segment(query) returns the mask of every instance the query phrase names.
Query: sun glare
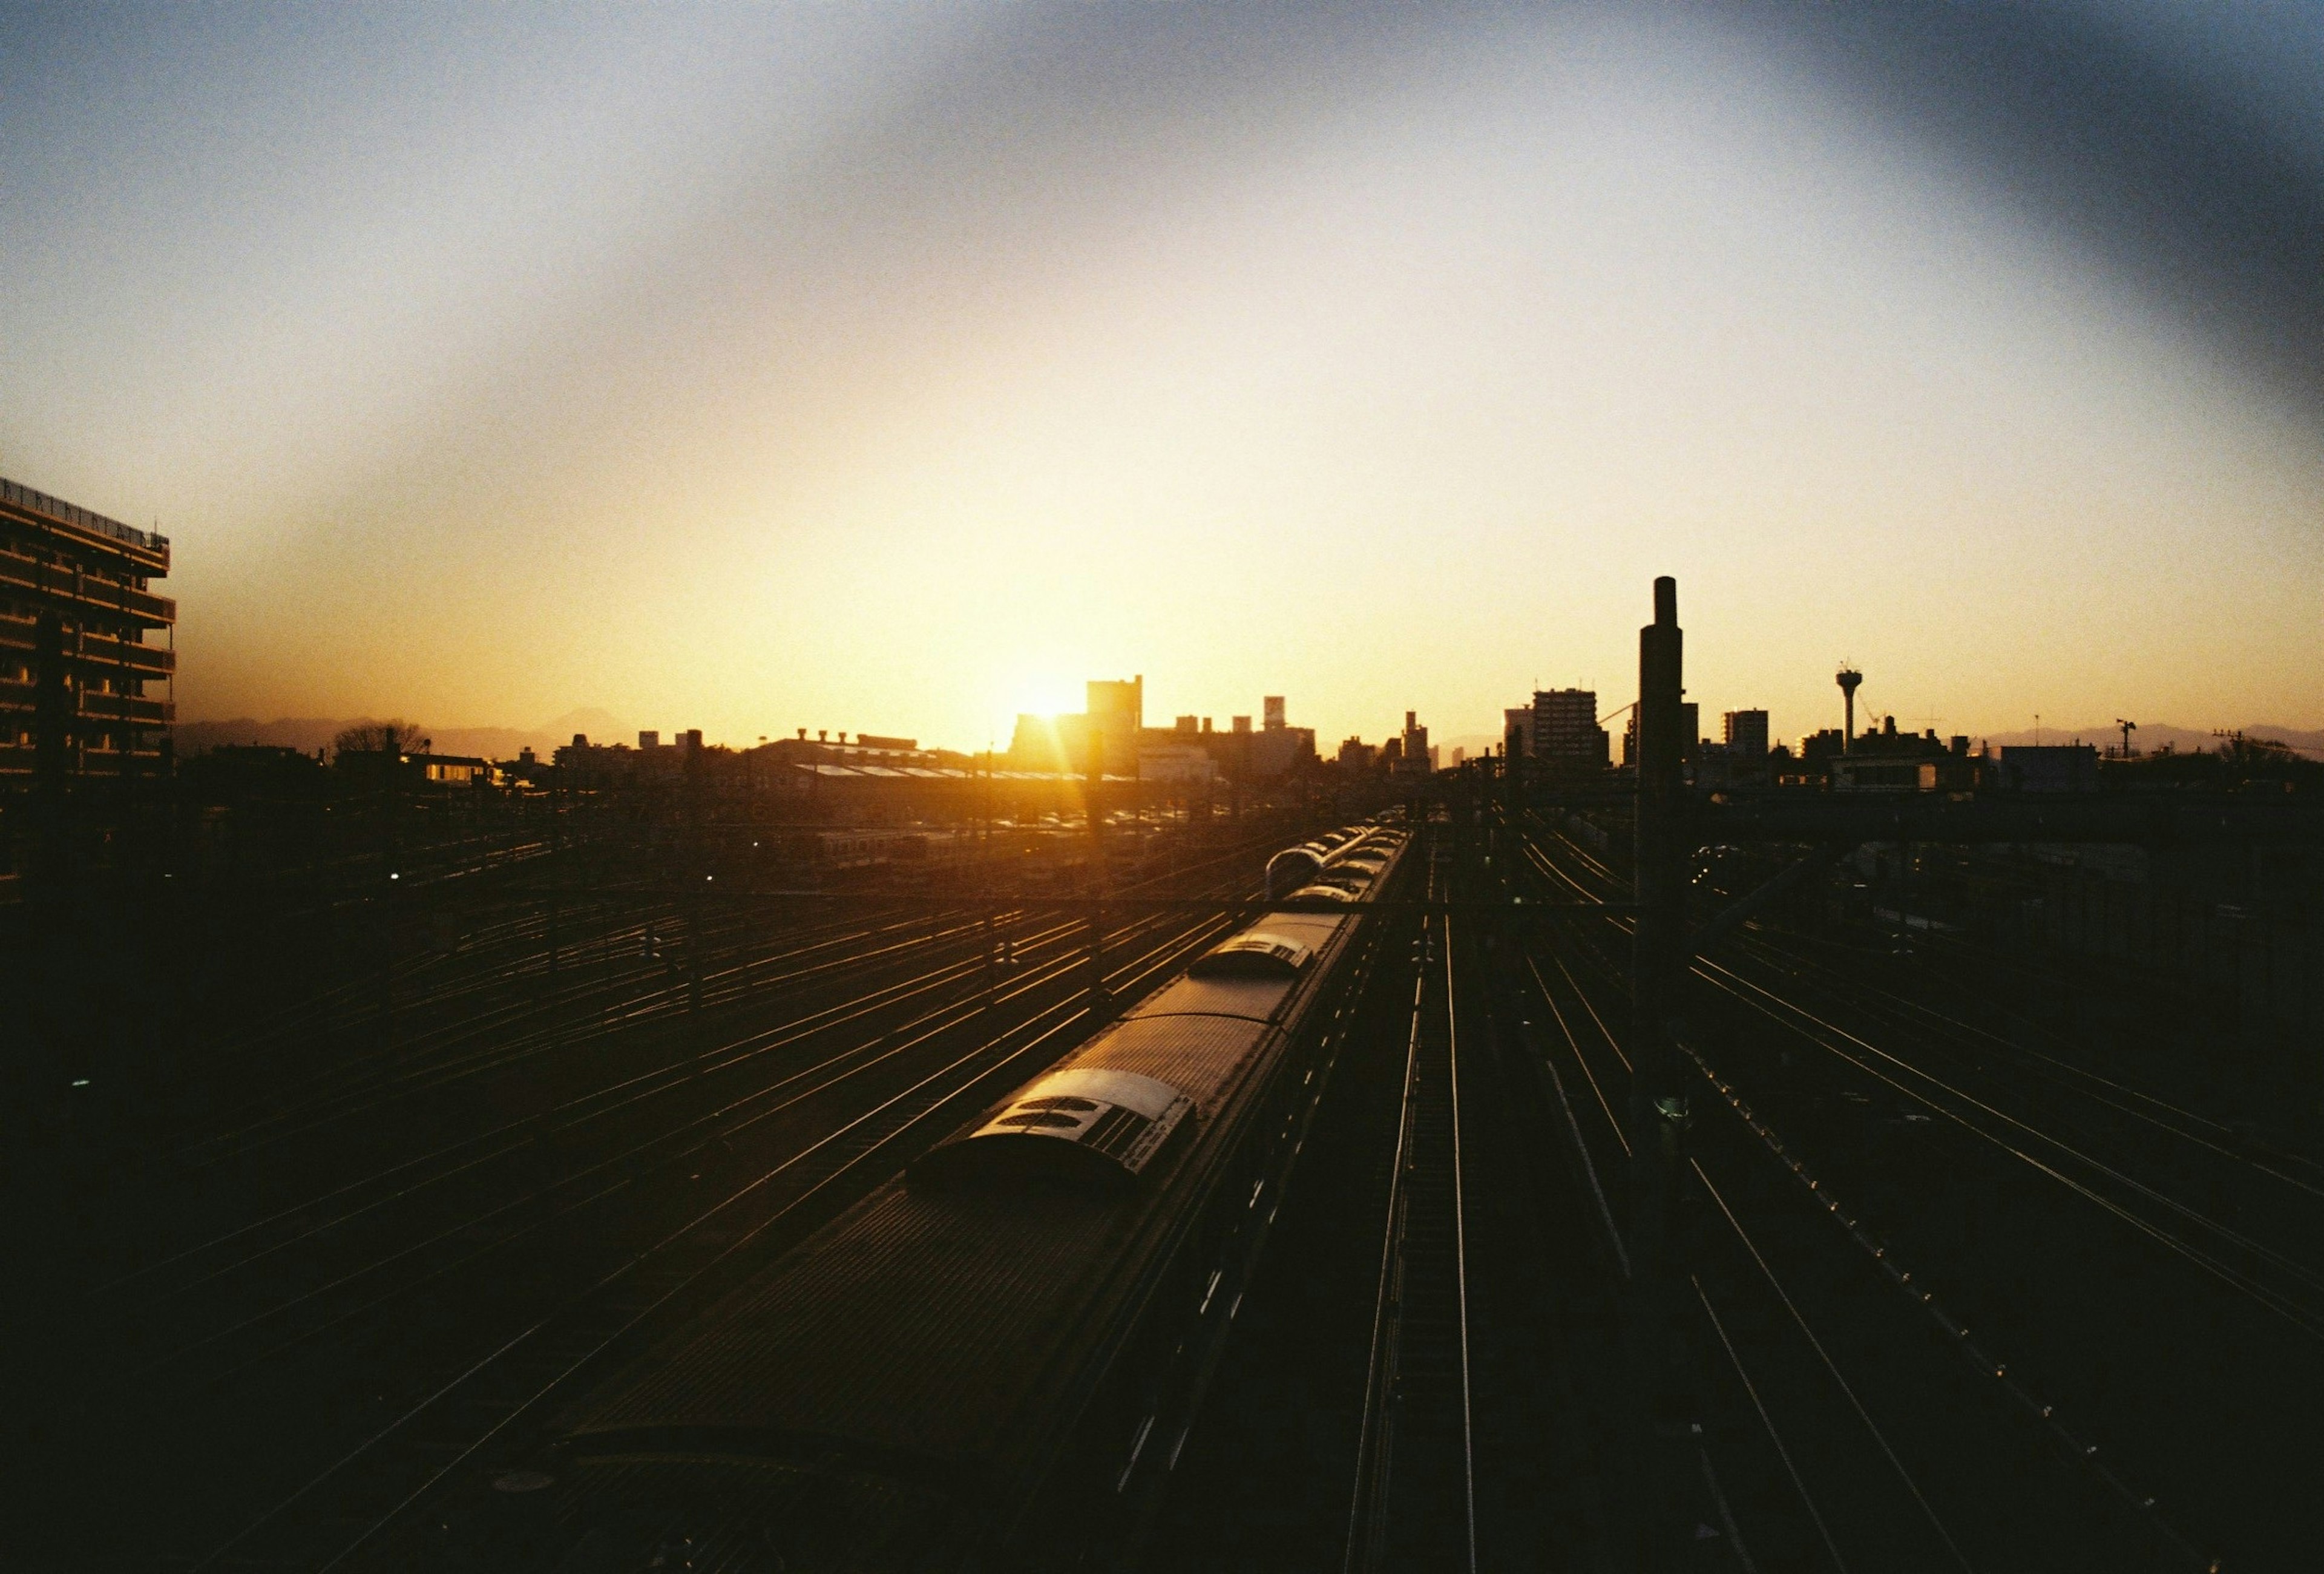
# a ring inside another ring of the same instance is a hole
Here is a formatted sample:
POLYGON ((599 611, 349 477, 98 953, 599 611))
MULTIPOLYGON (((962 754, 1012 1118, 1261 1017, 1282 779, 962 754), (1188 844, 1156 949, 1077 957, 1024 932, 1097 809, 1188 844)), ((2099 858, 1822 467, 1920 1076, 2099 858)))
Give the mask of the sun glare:
POLYGON ((1019 714, 1033 714, 1046 717, 1080 712, 1084 699, 1079 683, 1052 674, 1021 675, 1004 689, 1010 720, 1019 714))

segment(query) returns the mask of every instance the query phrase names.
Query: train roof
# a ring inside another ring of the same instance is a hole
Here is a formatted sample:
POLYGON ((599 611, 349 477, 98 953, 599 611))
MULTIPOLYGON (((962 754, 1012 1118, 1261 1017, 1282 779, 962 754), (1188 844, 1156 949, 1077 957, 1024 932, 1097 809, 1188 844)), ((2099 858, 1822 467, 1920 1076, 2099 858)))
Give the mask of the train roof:
MULTIPOLYGON (((1084 1361, 1075 1351, 1105 1321, 1097 1309, 1120 1294, 1141 1260, 1130 1247, 1195 1145, 1185 1137, 1166 1144, 1138 1185, 1008 1185, 1001 1207, 991 1189, 919 1165, 835 1220, 715 1314, 715 1322, 613 1396, 567 1434, 567 1451, 583 1462, 685 1454, 710 1459, 815 1460, 815 1469, 922 1481, 944 1499, 982 1489, 994 1468, 1008 1472, 1024 1414, 1055 1406, 1084 1361)), ((1119 1021, 1021 1092, 1031 1092, 1065 1072, 1115 1072, 1179 1091, 1191 1107, 1183 1127, 1197 1140, 1281 1037, 1271 1024, 1244 1017, 1167 1012, 1119 1021)), ((954 1151, 994 1143, 973 1136, 946 1145, 954 1151)))
POLYGON ((1357 921, 1355 915, 1270 912, 1226 942, 1229 955, 1268 954, 1256 976, 1184 976, 1158 990, 725 1298, 651 1361, 583 1411, 558 1447, 605 1497, 697 1505, 720 1535, 814 1535, 816 1568, 905 1568, 951 1558, 972 1525, 1038 1477, 1139 1307, 1148 1304, 1175 1249, 1166 1222, 1204 1204, 1201 1185, 1245 1130, 1293 1026, 1357 921), (1070 1183, 1019 1184, 1028 1164, 1070 1183), (973 1183, 990 1155, 1001 1189, 973 1183))

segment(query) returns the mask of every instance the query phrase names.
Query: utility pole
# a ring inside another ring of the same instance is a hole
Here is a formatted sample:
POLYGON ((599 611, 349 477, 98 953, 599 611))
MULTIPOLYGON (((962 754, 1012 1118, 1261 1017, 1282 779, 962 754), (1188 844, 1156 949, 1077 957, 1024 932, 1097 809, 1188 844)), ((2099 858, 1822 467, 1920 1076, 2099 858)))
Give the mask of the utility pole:
POLYGON ((1090 836, 1088 888, 1093 899, 1089 915, 1088 936, 1089 974, 1087 995, 1089 1010, 1093 1017, 1102 1017, 1111 1006, 1106 982, 1103 943, 1105 919, 1102 900, 1108 891, 1102 829, 1103 811, 1102 801, 1103 750, 1101 731, 1093 719, 1087 736, 1088 750, 1085 791, 1085 817, 1090 836))
POLYGON ((1686 841, 1683 723, 1683 633, 1677 620, 1675 579, 1664 575, 1654 584, 1654 621, 1640 631, 1635 853, 1636 917, 1630 1056, 1634 1069, 1629 1112, 1633 1138, 1630 1325, 1646 1404, 1645 1460, 1651 1496, 1646 1541, 1649 1569, 1677 1568, 1692 1551, 1686 1542, 1691 1404, 1677 1313, 1680 1266, 1674 1247, 1675 1217, 1684 1168, 1688 1099, 1672 1034, 1672 1018, 1688 956, 1684 924, 1686 841))
POLYGON ((687 978, 687 1010, 690 1019, 698 1018, 702 1005, 703 976, 703 885, 707 881, 701 830, 701 804, 705 762, 693 734, 681 734, 686 853, 679 865, 686 872, 685 923, 687 978))

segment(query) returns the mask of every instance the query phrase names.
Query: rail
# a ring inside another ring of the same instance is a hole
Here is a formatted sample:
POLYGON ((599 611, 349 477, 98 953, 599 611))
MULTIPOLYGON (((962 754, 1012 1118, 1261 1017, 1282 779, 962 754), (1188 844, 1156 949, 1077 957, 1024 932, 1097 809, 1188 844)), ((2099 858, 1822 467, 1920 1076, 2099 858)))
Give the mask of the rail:
MULTIPOLYGON (((1458 1520, 1461 1552, 1443 1560, 1473 1571, 1478 1565, 1464 1206, 1459 1102, 1458 1041, 1452 990, 1450 919, 1427 925, 1415 980, 1397 1134, 1391 1170, 1344 1567, 1349 1574, 1397 1567, 1426 1548, 1451 1553, 1458 1520), (1431 961, 1441 961, 1442 1024, 1429 1000, 1431 961)), ((1437 883, 1432 847, 1431 885, 1437 883)))
POLYGON ((145 531, 5 478, 0 478, 0 501, 74 527, 116 538, 151 552, 167 552, 169 538, 156 532, 145 531))

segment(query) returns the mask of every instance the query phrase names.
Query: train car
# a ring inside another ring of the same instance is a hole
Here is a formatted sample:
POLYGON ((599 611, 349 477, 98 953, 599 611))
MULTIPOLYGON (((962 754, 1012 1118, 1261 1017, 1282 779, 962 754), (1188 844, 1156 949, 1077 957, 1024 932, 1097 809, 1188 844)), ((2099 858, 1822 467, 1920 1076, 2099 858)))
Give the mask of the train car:
POLYGON ((1267 895, 1277 900, 1319 881, 1326 870, 1352 860, 1364 860, 1372 873, 1384 866, 1384 859, 1376 856, 1379 849, 1389 843, 1382 839, 1397 837, 1401 834, 1379 826, 1365 825, 1326 833, 1301 846, 1277 853, 1269 861, 1266 871, 1267 895))
MULTIPOLYGON (((1301 911, 1270 913, 1208 949, 1188 970, 918 1158, 906 1173, 849 1209, 577 1411, 528 1478, 552 1502, 514 1567, 570 1571, 668 1567, 747 1573, 1077 1568, 1121 1546, 1165 1476, 1226 1330, 1240 1283, 1254 1264, 1295 1147, 1295 1117, 1311 1103, 1321 1025, 1360 971, 1367 915, 1301 911)), ((1397 872, 1401 833, 1371 833, 1364 888, 1385 890, 1397 872)))
POLYGON ((795 833, 785 839, 786 851, 795 859, 833 871, 872 868, 892 863, 918 863, 929 861, 932 851, 945 851, 951 839, 946 833, 901 829, 816 830, 795 833))

